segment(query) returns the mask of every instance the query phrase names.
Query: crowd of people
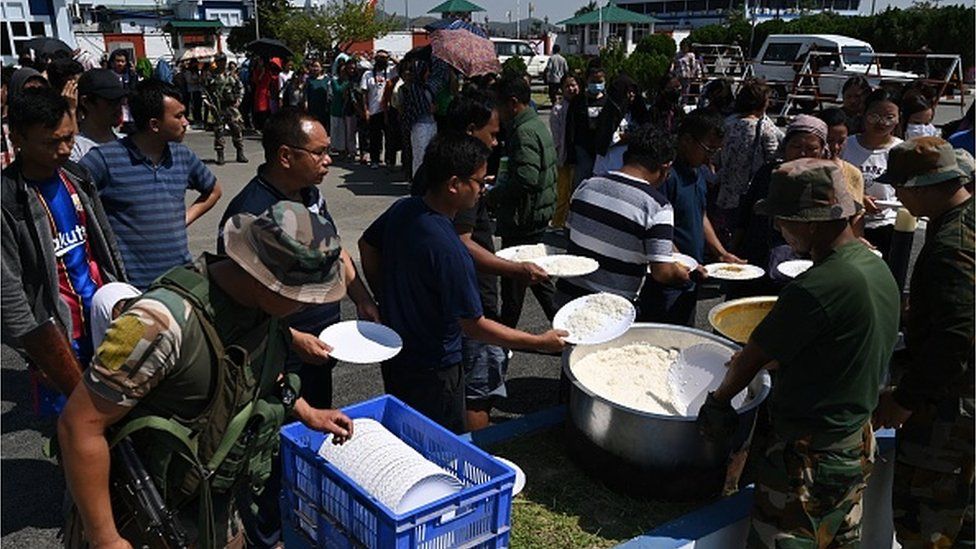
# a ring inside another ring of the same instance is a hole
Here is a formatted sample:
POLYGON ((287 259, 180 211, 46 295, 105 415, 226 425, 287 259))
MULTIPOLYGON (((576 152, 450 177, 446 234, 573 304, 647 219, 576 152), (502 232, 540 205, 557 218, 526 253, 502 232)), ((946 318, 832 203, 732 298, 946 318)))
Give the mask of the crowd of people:
POLYGON ((127 547, 141 535, 109 497, 110 449, 121 436, 131 437, 157 485, 192 536, 211 545, 272 547, 280 541, 278 430, 288 416, 343 441, 354 434, 351 420, 332 406, 332 358, 317 334, 340 319, 339 300, 348 295, 360 319, 384 323, 403 337, 403 352, 381 365, 383 389, 455 433, 488 427, 494 402, 503 397, 511 350, 563 351, 566 332, 529 333, 517 328, 528 289, 549 319, 571 298, 611 291, 636 303, 639 320, 693 326, 705 268, 688 269, 673 261, 677 251, 704 265, 712 261, 762 266, 766 277, 721 287, 728 296, 779 295, 779 300, 697 416, 703 434, 721 445, 739 420, 729 401, 764 367, 775 375, 761 446, 751 448, 759 467, 750 545, 771 547, 784 538, 825 546, 857 543, 861 498, 874 458, 873 426, 899 428, 894 498, 897 535, 903 546, 966 538, 973 500, 973 110, 949 128, 933 126, 935 97, 923 86, 873 89, 863 77, 846 82, 841 107, 796 116, 784 131, 768 117, 771 89, 761 80, 707 82, 696 110, 685 109, 686 71, 665 76, 657 90, 642 90, 627 74, 609 75, 596 61, 579 75, 561 64, 546 70, 554 103, 547 124, 537 111, 526 75, 463 76, 422 47, 395 63, 388 53, 308 59, 302 65, 254 56, 239 67, 219 56, 206 70, 192 60, 174 74, 139 74, 125 54, 110 56, 108 67, 86 67, 66 56, 3 73, 3 339, 27 358, 36 395, 59 413, 58 442, 72 500, 65 536, 69 546, 127 547), (334 158, 375 167, 404 165, 411 191, 370 224, 358 240, 362 272, 342 244, 320 187, 334 158), (192 120, 212 126, 219 165, 228 131, 243 163, 247 127, 259 130, 265 163, 224 209, 213 253, 190 257, 186 228, 221 201, 221 184, 196 153, 181 143, 192 120), (504 247, 540 243, 551 234, 565 235, 568 253, 595 259, 601 267, 590 275, 554 280, 534 263, 504 260, 495 254, 496 236, 504 247), (928 218, 926 240, 911 280, 910 308, 904 308, 898 279, 881 258, 894 251, 895 199, 914 216, 928 218), (47 353, 65 344, 86 375, 59 386, 65 360, 47 353), (809 257, 815 266, 792 282, 775 269, 780 262, 809 257), (908 356, 904 370, 886 378, 900 327, 904 330, 908 356), (926 481, 956 487, 953 496, 925 491, 926 481), (62 331, 51 338, 48 318, 62 331))

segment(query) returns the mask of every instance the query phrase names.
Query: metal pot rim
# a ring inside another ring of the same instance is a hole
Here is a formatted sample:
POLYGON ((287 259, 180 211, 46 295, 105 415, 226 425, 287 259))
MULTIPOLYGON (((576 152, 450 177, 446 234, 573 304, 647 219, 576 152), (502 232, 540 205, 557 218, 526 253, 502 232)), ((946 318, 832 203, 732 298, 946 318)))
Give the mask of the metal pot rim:
MULTIPOLYGON (((696 422, 697 414, 693 416, 679 416, 653 413, 635 409, 612 401, 594 393, 581 383, 576 378, 570 366, 570 356, 577 346, 573 345, 565 348, 562 357, 562 368, 572 385, 592 399, 597 400, 607 405, 638 416, 682 422, 696 422)), ((697 329, 684 326, 660 323, 634 323, 631 328, 656 328, 691 333, 711 340, 716 343, 727 347, 736 352, 741 350, 741 346, 726 338, 697 329)), ((762 380, 762 390, 743 406, 735 411, 738 415, 742 415, 756 408, 767 398, 771 388, 771 378, 769 372, 762 369, 758 375, 762 380)))

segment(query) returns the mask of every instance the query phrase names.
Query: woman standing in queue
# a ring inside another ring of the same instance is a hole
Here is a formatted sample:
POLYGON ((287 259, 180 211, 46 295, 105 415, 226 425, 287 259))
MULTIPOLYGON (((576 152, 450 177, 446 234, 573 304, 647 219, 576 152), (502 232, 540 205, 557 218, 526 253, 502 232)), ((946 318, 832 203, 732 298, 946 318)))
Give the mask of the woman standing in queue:
POLYGON ((896 210, 890 208, 882 209, 875 202, 879 200, 891 201, 896 199, 894 187, 874 180, 887 170, 889 150, 903 141, 893 134, 900 123, 899 108, 893 96, 886 89, 877 89, 867 97, 863 132, 849 137, 843 151, 843 159, 860 168, 864 181, 864 236, 874 246, 886 254, 889 250, 895 222, 896 210))

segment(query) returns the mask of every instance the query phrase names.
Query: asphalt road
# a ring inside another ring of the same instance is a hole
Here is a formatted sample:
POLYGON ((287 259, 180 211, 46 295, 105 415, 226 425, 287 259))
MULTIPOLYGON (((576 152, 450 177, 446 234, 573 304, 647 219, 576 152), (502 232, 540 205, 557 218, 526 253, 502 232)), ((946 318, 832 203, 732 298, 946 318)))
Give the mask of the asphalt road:
MULTIPOLYGON (((53 422, 36 418, 32 412, 25 365, 17 354, 3 345, 0 369, 0 498, 2 502, 0 525, 0 545, 12 548, 56 547, 64 490, 63 476, 52 460, 44 457, 43 448, 54 431, 53 422)), ((358 260, 357 240, 367 225, 398 198, 408 194, 407 184, 397 172, 344 163, 333 166, 321 187, 349 254, 358 260)), ((195 255, 214 250, 218 222, 226 205, 253 176, 263 154, 257 137, 246 138, 246 154, 252 161, 248 164, 229 163, 223 166, 215 166, 210 134, 191 131, 184 140, 212 169, 223 189, 223 197, 217 206, 188 229, 191 252, 195 255)), ((537 354, 516 353, 510 365, 508 383, 509 398, 500 403, 492 419, 499 421, 555 405, 559 371, 559 358, 537 354)), ((334 371, 334 399, 337 406, 354 403, 383 393, 379 366, 340 364, 334 371)), ((533 297, 528 297, 519 328, 535 332, 546 330, 549 325, 533 297)), ((716 288, 706 288, 698 307, 698 327, 707 329, 707 311, 722 299, 716 288)), ((347 300, 343 302, 343 318, 355 318, 355 311, 347 300)), ((922 238, 916 237, 916 252, 922 238)))

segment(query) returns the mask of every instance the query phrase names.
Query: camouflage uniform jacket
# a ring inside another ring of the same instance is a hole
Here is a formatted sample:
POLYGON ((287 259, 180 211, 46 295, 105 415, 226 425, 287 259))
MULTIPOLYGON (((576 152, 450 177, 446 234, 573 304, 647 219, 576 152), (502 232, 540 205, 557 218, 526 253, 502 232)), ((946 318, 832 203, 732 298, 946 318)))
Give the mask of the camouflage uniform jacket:
MULTIPOLYGON (((216 364, 201 321, 189 301, 169 289, 150 289, 110 325, 83 380, 89 389, 108 401, 132 409, 119 426, 144 415, 156 415, 190 425, 208 409, 217 383, 218 367, 225 368, 226 359, 216 364)), ((225 348, 236 346, 246 353, 252 364, 272 364, 281 369, 290 338, 287 330, 276 323, 269 324, 269 317, 260 310, 241 307, 212 281, 209 285, 209 303, 214 312, 214 325, 225 348), (269 333, 267 327, 278 326, 277 333, 269 333)), ((164 473, 154 469, 155 459, 150 459, 168 439, 156 431, 146 430, 132 435, 136 449, 147 465, 168 505, 174 504, 182 472, 178 469, 164 473)), ((238 527, 231 512, 233 493, 215 493, 213 499, 219 533, 225 526, 230 536, 238 527)), ((180 519, 194 538, 198 516, 195 504, 181 507, 180 519)), ((207 267, 216 257, 204 254, 195 264, 196 270, 207 277, 207 267)), ((269 373, 273 380, 282 372, 269 373)))
POLYGON ((973 358, 974 350, 974 270, 974 198, 963 203, 930 222, 926 231, 925 243, 916 261, 911 280, 909 317, 906 330, 906 343, 913 360, 911 365, 899 383, 894 396, 902 407, 917 410, 926 403, 958 396, 971 396, 974 382, 973 358))
POLYGON ((225 72, 211 78, 207 85, 207 89, 212 101, 216 101, 215 107, 220 111, 237 106, 240 102, 244 94, 244 88, 240 79, 235 75, 225 72))

